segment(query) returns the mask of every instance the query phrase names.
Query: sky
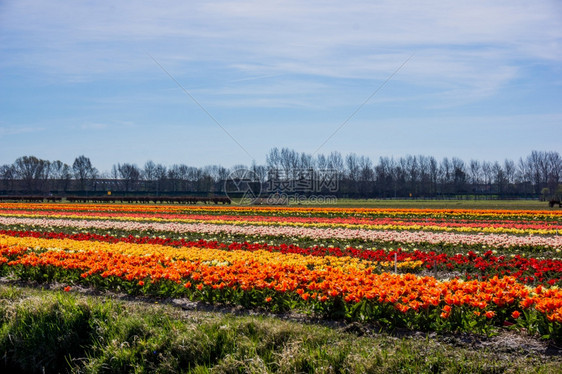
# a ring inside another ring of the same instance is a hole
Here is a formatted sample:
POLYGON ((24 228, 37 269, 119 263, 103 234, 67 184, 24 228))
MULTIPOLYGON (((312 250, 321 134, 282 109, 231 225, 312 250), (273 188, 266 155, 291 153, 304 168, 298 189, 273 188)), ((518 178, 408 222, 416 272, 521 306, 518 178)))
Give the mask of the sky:
POLYGON ((149 160, 166 165, 183 164, 193 166, 265 163, 265 156, 272 147, 285 147, 311 154, 354 153, 372 158, 416 155, 497 161, 526 157, 533 150, 562 152, 562 0, 457 1, 429 0, 305 1, 297 0, 275 1, 77 1, 1 0, 0 5, 0 165, 13 163, 18 157, 29 155, 52 161, 60 160, 71 165, 75 158, 85 154, 100 171, 109 171, 115 163, 134 163, 141 167, 149 160))

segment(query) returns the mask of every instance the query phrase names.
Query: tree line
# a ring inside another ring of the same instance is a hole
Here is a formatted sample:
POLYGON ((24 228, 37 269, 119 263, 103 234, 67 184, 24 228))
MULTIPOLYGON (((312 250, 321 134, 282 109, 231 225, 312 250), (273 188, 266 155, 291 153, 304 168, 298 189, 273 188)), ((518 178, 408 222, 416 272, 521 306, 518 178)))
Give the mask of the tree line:
POLYGON ((266 154, 266 164, 238 165, 228 168, 218 165, 195 167, 182 164, 165 165, 148 160, 141 168, 133 163, 115 163, 110 171, 100 172, 85 155, 78 156, 71 165, 58 161, 43 160, 33 156, 18 157, 14 163, 0 166, 0 194, 53 194, 57 195, 106 193, 112 191, 123 194, 177 195, 182 194, 225 194, 226 183, 236 170, 248 170, 246 176, 262 185, 261 192, 266 194, 281 193, 319 194, 328 193, 338 197, 365 198, 393 198, 398 197, 431 198, 459 195, 494 196, 499 198, 522 197, 531 198, 542 197, 547 199, 561 193, 562 158, 557 151, 534 151, 516 161, 507 159, 502 162, 496 161, 465 160, 455 157, 438 160, 434 157, 422 155, 409 155, 398 158, 380 157, 376 162, 365 156, 352 153, 344 155, 338 152, 314 155, 285 148, 273 148, 266 154))

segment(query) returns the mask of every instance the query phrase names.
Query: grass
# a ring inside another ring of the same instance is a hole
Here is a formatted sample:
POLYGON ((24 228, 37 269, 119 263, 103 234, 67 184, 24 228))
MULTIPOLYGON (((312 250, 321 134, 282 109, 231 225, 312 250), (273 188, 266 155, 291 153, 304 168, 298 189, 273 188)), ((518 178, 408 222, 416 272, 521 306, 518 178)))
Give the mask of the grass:
MULTIPOLYGON (((329 207, 352 208, 395 208, 399 209, 404 208, 431 209, 497 209, 520 210, 562 210, 556 206, 550 209, 547 202, 534 199, 530 200, 473 200, 469 199, 465 200, 434 200, 412 199, 351 199, 337 198, 335 204, 329 203, 293 203, 289 206, 298 207, 298 206, 309 207, 329 207)), ((240 205, 240 199, 235 198, 232 200, 234 206, 240 205)), ((139 205, 136 203, 122 203, 126 205, 139 205)), ((228 205, 219 204, 218 206, 223 207, 228 205)), ((246 201, 241 205, 247 205, 246 201)), ((168 203, 160 204, 156 205, 165 205, 168 203)), ((197 204, 198 207, 204 204, 197 204)), ((215 206, 214 204, 209 206, 215 206)))
MULTIPOLYGON (((549 208, 548 203, 536 200, 414 200, 389 200, 367 199, 338 199, 336 204, 324 206, 357 208, 385 208, 389 209, 394 208, 441 209, 495 209, 524 210, 557 210, 561 208, 549 208)), ((302 205, 303 206, 323 206, 318 204, 302 205)))
MULTIPOLYGON (((533 200, 453 200, 434 200, 412 199, 350 199, 338 198, 335 203, 306 203, 306 199, 303 203, 291 203, 290 206, 295 207, 301 206, 306 207, 328 207, 351 208, 399 208, 436 209, 497 209, 520 210, 561 210, 557 206, 553 208, 548 207, 548 202, 533 200)), ((240 205, 240 199, 233 199, 233 205, 240 205)), ((246 201, 243 205, 247 205, 246 201)))
POLYGON ((373 333, 363 325, 324 325, 300 321, 283 320, 266 316, 235 315, 223 312, 187 311, 174 306, 139 300, 125 301, 103 297, 85 296, 72 292, 51 291, 5 285, 0 285, 0 372, 38 373, 45 372, 92 373, 355 373, 562 373, 562 358, 559 350, 553 357, 541 352, 524 350, 524 345, 515 347, 493 344, 494 340, 485 341, 473 348, 458 337, 414 335, 400 337, 386 333, 373 333))

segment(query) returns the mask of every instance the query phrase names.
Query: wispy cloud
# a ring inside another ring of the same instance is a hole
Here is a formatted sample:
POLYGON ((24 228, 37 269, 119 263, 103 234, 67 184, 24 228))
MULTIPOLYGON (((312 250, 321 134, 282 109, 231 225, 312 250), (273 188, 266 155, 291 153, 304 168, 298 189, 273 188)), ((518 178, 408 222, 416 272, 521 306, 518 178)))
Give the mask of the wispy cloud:
MULTIPOLYGON (((317 145, 315 140, 326 128, 338 127, 410 54, 415 56, 358 114, 330 146, 339 147, 365 123, 397 119, 396 125, 379 138, 390 138, 411 122, 430 123, 431 116, 448 119, 435 122, 440 129, 449 128, 448 121, 468 125, 479 112, 490 116, 489 127, 503 114, 528 115, 542 130, 552 124, 540 116, 559 113, 562 57, 562 6, 559 0, 438 1, 352 0, 345 3, 336 0, 284 1, 232 0, 191 1, 169 0, 157 3, 128 1, 106 1, 84 2, 21 0, 0 2, 0 111, 7 126, 0 123, 0 138, 39 132, 57 143, 64 137, 73 137, 74 155, 86 149, 94 153, 98 145, 86 147, 84 141, 108 142, 116 140, 103 134, 111 129, 125 135, 119 142, 135 138, 135 146, 119 149, 125 153, 142 144, 157 155, 170 153, 170 137, 158 129, 180 130, 175 139, 187 139, 221 129, 209 125, 208 118, 146 54, 151 53, 203 107, 227 126, 246 135, 240 137, 257 148, 297 143, 317 145), (296 127, 300 136, 284 136, 283 125, 296 127), (266 123, 274 123, 275 129, 248 129, 266 123), (162 135, 161 144, 152 141, 162 135)), ((209 158, 203 145, 178 143, 173 158, 190 152, 189 157, 209 158)), ((12 152, 27 153, 41 146, 40 141, 11 145, 12 152)), ((410 133, 404 130, 401 138, 415 138, 410 144, 425 144, 422 131, 410 133)), ((371 141, 379 135, 366 126, 367 135, 360 140, 371 141)), ((141 158, 147 150, 137 150, 141 158)))
MULTIPOLYGON (((130 121, 125 121, 113 120, 110 122, 91 122, 83 123, 79 126, 79 129, 88 131, 89 130, 96 131, 100 130, 115 129, 129 129, 135 127, 134 123, 130 121)), ((76 126, 69 126, 72 128, 76 128, 76 126)))
POLYGON ((199 3, 174 1, 150 5, 136 2, 64 3, 23 0, 4 6, 3 28, 16 29, 18 34, 3 36, 3 49, 16 53, 2 64, 17 64, 65 74, 72 77, 148 70, 150 63, 141 51, 148 49, 166 63, 189 69, 191 64, 219 61, 224 69, 243 69, 257 74, 306 74, 363 79, 385 76, 402 57, 413 52, 423 55, 426 50, 435 52, 435 66, 413 70, 417 74, 435 80, 457 79, 472 80, 472 74, 461 74, 466 64, 485 65, 509 65, 512 59, 532 58, 562 61, 562 25, 560 7, 553 1, 535 2, 531 9, 526 1, 502 1, 491 4, 485 1, 451 2, 424 1, 406 5, 395 1, 380 2, 355 1, 342 6, 340 2, 296 1, 271 2, 243 1, 219 1, 199 3), (459 45, 473 48, 471 56, 458 56, 459 45), (443 76, 443 71, 458 71, 455 77, 443 76))
POLYGON ((40 132, 45 130, 44 128, 40 127, 27 127, 13 126, 9 126, 1 125, 0 128, 0 137, 29 133, 35 133, 40 132))

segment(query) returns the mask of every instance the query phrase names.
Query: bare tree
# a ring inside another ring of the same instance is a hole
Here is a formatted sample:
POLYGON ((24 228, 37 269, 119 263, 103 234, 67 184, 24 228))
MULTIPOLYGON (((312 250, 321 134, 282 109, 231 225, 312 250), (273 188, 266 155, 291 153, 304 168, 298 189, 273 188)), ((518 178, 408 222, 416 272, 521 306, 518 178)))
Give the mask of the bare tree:
POLYGON ((125 163, 123 164, 117 164, 116 168, 120 179, 122 180, 124 191, 129 192, 135 190, 137 186, 136 185, 140 178, 141 174, 141 170, 134 164, 125 163))
POLYGON ((158 195, 165 190, 165 188, 167 177, 167 167, 161 164, 157 164, 154 169, 154 175, 156 182, 156 191, 157 195, 158 195))
POLYGON ((350 153, 345 157, 346 169, 346 175, 349 180, 353 183, 356 183, 359 179, 360 168, 359 163, 359 159, 356 153, 350 153))
POLYGON ((492 165, 490 162, 484 161, 482 164, 482 173, 484 177, 484 183, 488 185, 489 186, 491 186, 492 182, 493 174, 492 165))
POLYGON ((259 165, 254 161, 253 160, 251 167, 251 171, 256 175, 260 182, 262 182, 266 181, 268 175, 268 171, 266 167, 261 165, 259 165))
POLYGON ((432 187, 430 191, 431 191, 431 194, 435 194, 437 191, 438 182, 439 176, 439 166, 437 161, 434 157, 430 157, 429 160, 429 170, 431 183, 432 187))
POLYGON ((70 166, 59 160, 50 163, 50 178, 52 182, 52 188, 56 188, 57 190, 61 190, 66 192, 69 186, 71 178, 72 178, 72 174, 70 166))
POLYGON ((393 180, 393 174, 391 162, 388 157, 380 157, 378 164, 374 167, 375 173, 375 178, 377 187, 382 197, 386 197, 390 192, 391 194, 391 189, 394 185, 393 180))
POLYGON ((154 162, 150 160, 146 162, 142 171, 141 178, 147 181, 154 181, 155 179, 155 170, 156 166, 154 162))
POLYGON ((366 156, 361 156, 359 159, 359 165, 360 171, 359 180, 364 181, 370 182, 374 180, 374 172, 372 162, 370 158, 366 156))
POLYGON ((507 180, 505 172, 500 164, 496 161, 492 166, 492 172, 494 183, 496 186, 497 191, 500 195, 504 193, 506 189, 507 184, 507 180))
POLYGON ((314 159, 312 155, 302 152, 300 155, 300 161, 299 159, 300 168, 303 169, 308 169, 310 170, 315 168, 315 164, 314 159))
POLYGON ((450 187, 449 187, 452 183, 453 168, 451 163, 446 156, 441 162, 439 172, 440 176, 441 192, 446 193, 450 192, 450 187))
POLYGON ((328 157, 327 159, 328 169, 332 169, 338 173, 338 175, 343 176, 345 171, 344 167, 344 163, 342 155, 338 152, 337 151, 333 151, 328 157))
POLYGON ((562 169, 562 158, 558 152, 546 152, 546 161, 548 169, 547 184, 550 191, 557 191, 559 185, 561 181, 562 169))
POLYGON ((48 177, 49 167, 49 161, 41 160, 34 156, 24 156, 17 159, 14 163, 14 168, 16 177, 24 182, 24 187, 27 192, 38 192, 42 190, 45 181, 48 177))
POLYGON ((288 179, 295 179, 297 176, 299 165, 299 156, 297 152, 293 150, 286 148, 282 148, 280 153, 281 159, 281 167, 284 172, 284 176, 288 179))
POLYGON ((452 158, 453 178, 454 189, 456 193, 462 193, 466 191, 466 172, 465 165, 464 161, 458 158, 454 157, 452 158))
POLYGON ((470 183, 474 186, 476 186, 481 183, 481 166, 479 161, 474 159, 469 162, 470 183))
POLYGON ((548 181, 548 165, 546 152, 532 151, 530 155, 527 158, 527 163, 532 177, 532 181, 535 188, 535 193, 542 191, 542 189, 547 187, 548 181))
POLYGON ((277 170, 281 169, 282 165, 281 164, 281 157, 279 149, 276 147, 272 149, 269 152, 266 156, 266 165, 269 170, 273 170, 273 169, 277 170))
MULTIPOLYGON (((394 195, 395 199, 398 195, 399 188, 404 186, 405 184, 405 171, 399 162, 396 162, 392 157, 391 160, 391 166, 392 176, 394 195)), ((403 195, 405 191, 401 191, 401 195, 403 195)))
POLYGON ((418 193, 424 196, 432 193, 431 190, 430 162, 429 157, 427 157, 422 155, 418 155, 418 166, 419 184, 418 193))
POLYGON ((14 180, 16 177, 16 171, 14 165, 10 165, 6 164, 7 165, 2 165, 0 168, 0 178, 2 179, 3 183, 3 188, 9 190, 13 190, 14 188, 14 180))
POLYGON ((328 168, 328 162, 326 156, 323 154, 318 154, 316 157, 316 161, 315 163, 319 171, 320 170, 324 170, 328 168))
POLYGON ((221 187, 223 184, 222 182, 227 178, 230 173, 230 171, 229 169, 222 166, 218 166, 217 174, 218 178, 217 177, 217 182, 221 183, 221 187))
POLYGON ((373 192, 374 172, 372 165, 372 162, 370 158, 362 155, 359 159, 359 191, 362 196, 365 197, 369 196, 373 192))
POLYGON ((91 181, 95 179, 98 173, 96 169, 93 167, 91 162, 89 158, 83 155, 81 155, 74 160, 72 167, 74 174, 75 179, 79 181, 81 191, 82 190, 86 190, 88 185, 91 181))
POLYGON ((418 194, 419 188, 419 166, 417 156, 407 155, 405 159, 401 159, 401 165, 405 172, 406 180, 409 186, 407 186, 408 192, 408 196, 413 196, 418 194))
POLYGON ((514 161, 505 158, 504 163, 504 167, 503 167, 505 175, 507 186, 506 185, 507 191, 508 192, 509 192, 513 190, 513 186, 515 182, 516 172, 516 166, 514 161))

